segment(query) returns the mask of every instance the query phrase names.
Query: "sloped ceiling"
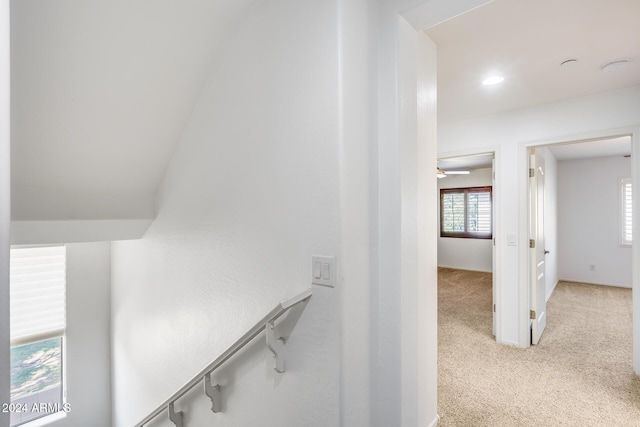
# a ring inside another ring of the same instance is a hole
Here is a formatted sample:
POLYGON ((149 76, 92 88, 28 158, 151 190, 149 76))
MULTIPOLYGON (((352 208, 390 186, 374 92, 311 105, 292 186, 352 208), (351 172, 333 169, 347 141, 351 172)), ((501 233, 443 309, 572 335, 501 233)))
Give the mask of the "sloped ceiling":
POLYGON ((214 64, 216 52, 226 32, 251 1, 247 0, 183 0, 179 1, 129 0, 92 1, 78 0, 14 0, 11 4, 11 106, 12 220, 47 220, 149 218, 154 216, 154 194, 169 161, 182 129, 214 64))
MULTIPOLYGON (((254 0, 192 0, 170 1, 140 0, 13 0, 11 4, 12 140, 12 220, 89 220, 150 218, 154 216, 154 195, 184 126, 209 73, 213 70, 217 53, 228 30, 254 0)), ((640 84, 640 27, 636 22, 640 12, 640 2, 636 0, 497 0, 426 30, 428 35, 438 44, 439 119, 451 121, 622 87, 640 84), (479 80, 494 67, 505 73, 505 83, 491 88, 480 87, 479 80), (603 73, 602 63, 621 58, 629 58, 629 67, 617 73, 603 73), (579 61, 571 68, 561 67, 559 62, 573 57, 579 61)))

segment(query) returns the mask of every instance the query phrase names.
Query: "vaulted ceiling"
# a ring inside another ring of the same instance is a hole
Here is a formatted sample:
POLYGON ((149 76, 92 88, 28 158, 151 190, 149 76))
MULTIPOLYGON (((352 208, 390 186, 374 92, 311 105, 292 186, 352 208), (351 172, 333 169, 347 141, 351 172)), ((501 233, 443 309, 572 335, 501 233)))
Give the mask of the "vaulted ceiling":
MULTIPOLYGON (((69 0, 13 0, 11 4, 11 36, 12 216, 14 220, 154 218, 154 196, 184 126, 206 80, 216 65, 216 58, 226 33, 255 0, 184 0, 172 2, 115 0, 103 1, 69 0)), ((639 0, 495 0, 486 5, 426 30, 427 34, 438 44, 439 119, 448 122, 627 86, 640 84, 640 27, 636 22, 640 12, 639 0), (504 84, 483 88, 479 82, 492 68, 505 74, 504 84), (628 68, 607 74, 600 69, 604 63, 619 59, 629 59, 628 68), (560 63, 567 59, 577 59, 573 65, 561 68, 560 63)))
POLYGON ((115 0, 103 1, 68 0, 14 0, 11 4, 11 34, 12 216, 14 220, 66 219, 147 218, 154 216, 154 194, 166 168, 183 127, 215 62, 216 51, 225 33, 252 0, 185 0, 168 2, 115 0))

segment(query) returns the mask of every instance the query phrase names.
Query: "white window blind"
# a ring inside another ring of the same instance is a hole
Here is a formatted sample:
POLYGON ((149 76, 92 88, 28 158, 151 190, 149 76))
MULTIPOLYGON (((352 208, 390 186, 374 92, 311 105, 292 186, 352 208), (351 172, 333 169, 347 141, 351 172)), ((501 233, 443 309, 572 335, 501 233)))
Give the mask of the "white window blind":
POLYGON ((461 233, 465 232, 465 195, 463 191, 459 192, 447 192, 442 195, 442 203, 441 207, 442 213, 443 229, 448 232, 459 232, 461 233))
POLYGON ((632 242, 632 202, 632 183, 631 178, 622 178, 620 181, 621 207, 620 236, 620 244, 624 246, 631 246, 632 242))
POLYGON ((491 233, 491 193, 488 191, 483 189, 481 190, 469 190, 468 195, 467 211, 468 223, 468 232, 488 233, 487 234, 491 233))
POLYGON ((11 345, 15 346, 63 335, 66 326, 65 311, 66 265, 66 254, 64 246, 50 247, 12 248, 10 256, 10 293, 11 345))

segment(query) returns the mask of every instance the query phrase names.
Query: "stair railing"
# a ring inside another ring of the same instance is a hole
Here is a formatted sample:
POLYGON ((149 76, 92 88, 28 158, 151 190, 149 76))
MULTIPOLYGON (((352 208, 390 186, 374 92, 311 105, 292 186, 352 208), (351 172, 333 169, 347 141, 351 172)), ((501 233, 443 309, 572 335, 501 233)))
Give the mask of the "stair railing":
POLYGON ((221 412, 221 392, 219 384, 212 384, 211 374, 256 337, 264 330, 266 337, 267 346, 274 356, 274 369, 280 373, 284 372, 285 344, 283 337, 276 337, 274 325, 276 320, 296 306, 301 306, 300 315, 312 295, 311 288, 299 294, 280 303, 252 327, 239 339, 220 355, 197 374, 182 387, 167 399, 134 427, 142 427, 166 410, 170 421, 177 427, 183 427, 183 411, 175 412, 174 403, 201 382, 204 382, 204 392, 211 400, 213 413, 221 412))

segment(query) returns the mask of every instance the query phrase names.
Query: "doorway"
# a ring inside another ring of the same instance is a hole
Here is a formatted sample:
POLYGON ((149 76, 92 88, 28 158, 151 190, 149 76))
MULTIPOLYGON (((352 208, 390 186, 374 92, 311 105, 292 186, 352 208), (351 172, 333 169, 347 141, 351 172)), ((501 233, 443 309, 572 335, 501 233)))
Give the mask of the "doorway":
MULTIPOLYGON (((493 198, 496 193, 494 167, 494 152, 483 152, 458 156, 439 158, 437 165, 438 201, 437 264, 439 268, 453 269, 474 272, 491 273, 492 289, 492 302, 491 307, 495 307, 495 270, 494 219, 493 198)), ((491 330, 494 337, 496 334, 496 324, 495 311, 491 308, 492 316, 491 330)))
MULTIPOLYGON (((535 286, 539 263, 534 262, 534 248, 529 249, 532 256, 529 265, 529 281, 531 313, 544 313, 545 306, 559 281, 563 281, 633 288, 633 255, 631 246, 624 243, 622 233, 626 214, 630 223, 631 206, 624 212, 624 202, 621 185, 623 179, 631 185, 633 170, 631 155, 632 147, 630 135, 616 135, 586 140, 568 141, 536 146, 535 150, 546 162, 544 207, 543 211, 545 228, 544 237, 544 248, 537 248, 538 257, 545 261, 547 278, 542 285, 535 286), (545 288, 543 300, 534 298, 536 289, 545 288), (546 253, 541 255, 543 249, 546 253)), ((536 344, 541 332, 536 332, 536 316, 532 315, 531 324, 532 343, 536 344)), ((533 197, 530 197, 530 224, 533 218, 533 197)))

